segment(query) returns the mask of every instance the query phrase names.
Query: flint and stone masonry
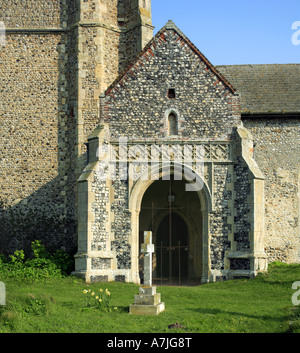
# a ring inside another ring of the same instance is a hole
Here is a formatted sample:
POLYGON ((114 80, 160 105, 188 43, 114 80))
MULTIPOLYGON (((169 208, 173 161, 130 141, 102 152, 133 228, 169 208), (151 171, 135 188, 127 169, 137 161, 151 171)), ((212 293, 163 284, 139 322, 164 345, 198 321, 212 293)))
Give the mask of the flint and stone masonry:
MULTIPOLYGON (((141 233, 152 230, 156 252, 153 257, 153 277, 186 277, 200 283, 254 275, 267 269, 267 264, 273 261, 300 262, 300 109, 300 64, 270 65, 214 66, 170 20, 153 38, 150 0, 13 0, 0 0, 0 21, 5 24, 5 45, 0 45, 0 71, 2 82, 0 93, 0 214, 3 224, 9 224, 10 215, 27 214, 26 224, 39 229, 39 236, 45 246, 52 250, 62 248, 75 254, 75 273, 89 281, 114 281, 143 282, 143 256, 140 251, 141 233), (180 241, 181 257, 178 265, 178 249, 172 254, 163 253, 164 247, 175 248, 166 240, 171 228, 175 241, 180 241), (177 161, 188 146, 192 152, 191 160, 185 164, 177 161), (199 146, 203 149, 203 173, 197 169, 199 146), (193 192, 185 190, 197 179, 204 187, 193 192), (38 223, 44 216, 47 220, 48 230, 38 223), (170 160, 170 170, 165 170, 162 163, 170 160), (151 164, 151 152, 155 154, 156 162, 151 164), (158 177, 151 181, 149 170, 158 177), (114 178, 108 172, 113 164, 114 178), (148 157, 141 162, 141 152, 148 157)), ((17 249, 27 249, 31 237, 20 230, 0 236, 0 253, 11 253, 17 249)))
MULTIPOLYGON (((139 232, 150 230, 145 227, 162 214, 160 208, 155 208, 151 216, 144 212, 144 196, 147 189, 156 185, 157 189, 152 191, 149 201, 163 205, 161 191, 167 197, 168 188, 163 187, 165 173, 162 167, 163 151, 158 155, 157 172, 159 180, 151 180, 151 159, 148 155, 153 145, 172 147, 176 145, 183 150, 187 146, 204 145, 204 175, 197 175, 195 154, 190 165, 190 174, 203 180, 203 187, 193 192, 179 191, 182 187, 179 181, 174 181, 177 197, 177 215, 185 221, 189 230, 186 247, 188 248, 187 275, 203 283, 214 280, 226 279, 241 276, 252 276, 267 269, 267 257, 264 250, 264 176, 253 158, 253 138, 241 121, 239 96, 231 85, 191 43, 171 21, 154 37, 127 71, 116 80, 100 98, 100 125, 89 138, 89 163, 79 179, 79 213, 85 217, 79 224, 79 245, 76 257, 77 274, 84 276, 87 281, 98 279, 115 280, 116 276, 123 276, 124 280, 140 283, 140 265, 139 232), (132 163, 138 163, 138 153, 132 155, 130 146, 141 146, 147 153, 147 168, 140 166, 143 171, 138 179, 130 174, 127 180, 122 180, 120 167, 123 163, 120 151, 120 138, 130 137, 125 155, 129 170, 132 163), (99 151, 115 150, 116 162, 115 181, 108 173, 107 180, 103 178, 108 155, 99 151), (173 113, 176 117, 177 135, 170 134, 169 117, 173 113), (94 189, 102 189, 102 197, 97 199, 94 189), (95 263, 106 263, 106 268, 95 267, 95 263), (167 94, 171 88, 175 94, 176 99, 167 94), (187 200, 193 200, 192 205, 187 205, 187 200), (98 228, 103 228, 100 239, 98 228)), ((170 174, 182 177, 184 183, 183 167, 171 156, 170 174)), ((154 226, 151 230, 158 245, 158 231, 154 226)))

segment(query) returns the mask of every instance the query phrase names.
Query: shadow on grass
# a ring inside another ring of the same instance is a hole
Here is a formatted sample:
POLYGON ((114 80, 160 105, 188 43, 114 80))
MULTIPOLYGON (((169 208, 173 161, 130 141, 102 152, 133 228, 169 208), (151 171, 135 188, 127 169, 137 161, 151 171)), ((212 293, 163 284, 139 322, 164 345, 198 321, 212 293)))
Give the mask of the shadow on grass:
POLYGON ((290 314, 287 312, 285 315, 279 316, 264 315, 264 314, 261 315, 249 314, 241 312, 236 312, 218 309, 214 308, 212 309, 197 308, 199 309, 188 309, 196 313, 210 315, 215 315, 224 316, 224 315, 240 317, 244 317, 252 319, 267 321, 271 321, 278 322, 288 321, 290 318, 290 314))
POLYGON ((129 306, 118 306, 117 308, 118 312, 125 313, 129 313, 129 306))
POLYGON ((109 313, 113 312, 120 313, 129 313, 129 307, 127 306, 119 306, 107 308, 108 309, 103 308, 103 309, 92 306, 91 307, 85 306, 84 305, 81 309, 81 312, 96 312, 109 313))

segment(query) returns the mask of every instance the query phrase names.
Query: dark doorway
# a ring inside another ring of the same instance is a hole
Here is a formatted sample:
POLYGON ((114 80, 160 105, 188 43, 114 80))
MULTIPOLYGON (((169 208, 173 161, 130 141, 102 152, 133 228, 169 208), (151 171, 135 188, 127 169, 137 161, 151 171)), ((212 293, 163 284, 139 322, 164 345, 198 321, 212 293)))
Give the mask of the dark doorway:
POLYGON ((198 284, 201 278, 202 244, 202 219, 200 211, 201 207, 197 193, 193 192, 186 192, 186 186, 187 182, 184 179, 180 180, 175 180, 173 173, 168 180, 158 180, 152 183, 146 191, 143 197, 141 205, 141 211, 139 215, 139 270, 141 283, 143 283, 143 255, 140 250, 144 240, 144 231, 153 231, 153 243, 155 246, 155 251, 153 255, 153 285, 191 285, 198 284))
POLYGON ((157 230, 156 237, 156 255, 157 253, 156 261, 157 265, 156 270, 156 280, 170 283, 174 282, 179 284, 188 277, 188 229, 186 224, 182 218, 175 213, 171 212, 163 218, 157 230))

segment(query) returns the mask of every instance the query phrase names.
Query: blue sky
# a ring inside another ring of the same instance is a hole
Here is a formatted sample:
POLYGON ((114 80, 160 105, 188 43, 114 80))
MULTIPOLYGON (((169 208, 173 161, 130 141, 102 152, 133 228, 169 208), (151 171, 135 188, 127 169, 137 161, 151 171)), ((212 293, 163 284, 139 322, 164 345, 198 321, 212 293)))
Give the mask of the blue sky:
POLYGON ((214 65, 255 64, 294 63, 300 63, 300 46, 292 44, 292 34, 297 31, 292 29, 292 24, 296 21, 300 21, 300 0, 215 0, 211 1, 197 0, 152 0, 152 20, 155 27, 154 35, 171 19, 182 31, 214 65))

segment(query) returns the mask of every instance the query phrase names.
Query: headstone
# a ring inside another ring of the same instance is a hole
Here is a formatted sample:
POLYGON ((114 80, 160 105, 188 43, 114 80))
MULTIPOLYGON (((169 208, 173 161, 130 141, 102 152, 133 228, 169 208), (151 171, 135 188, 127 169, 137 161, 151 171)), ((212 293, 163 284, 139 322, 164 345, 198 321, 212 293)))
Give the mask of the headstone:
POLYGON ((134 304, 130 305, 130 313, 136 315, 157 315, 165 310, 165 304, 161 302, 161 295, 158 293, 156 293, 156 287, 152 287, 152 255, 154 252, 154 244, 152 244, 152 232, 148 231, 149 232, 144 232, 144 244, 142 244, 141 249, 142 253, 144 253, 144 286, 140 288, 140 292, 139 295, 135 295, 134 304))
POLYGON ((152 232, 148 231, 149 232, 144 232, 144 244, 142 244, 141 252, 144 253, 144 285, 150 287, 152 287, 152 255, 154 252, 154 244, 152 244, 152 232))
POLYGON ((2 306, 6 305, 6 293, 5 284, 2 282, 0 282, 0 305, 4 305, 2 306))

